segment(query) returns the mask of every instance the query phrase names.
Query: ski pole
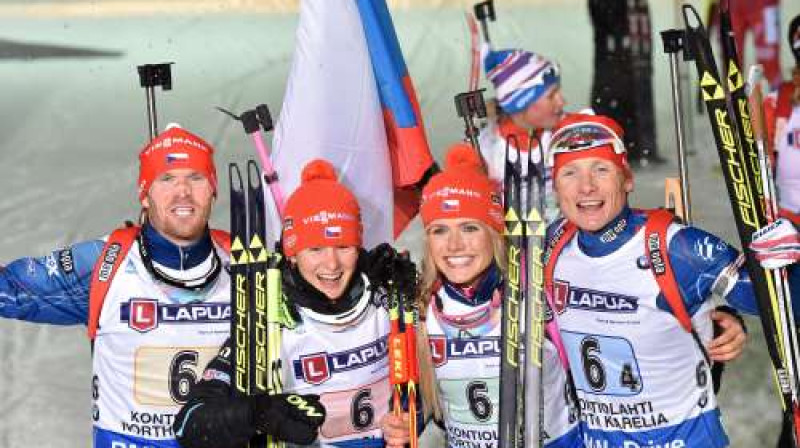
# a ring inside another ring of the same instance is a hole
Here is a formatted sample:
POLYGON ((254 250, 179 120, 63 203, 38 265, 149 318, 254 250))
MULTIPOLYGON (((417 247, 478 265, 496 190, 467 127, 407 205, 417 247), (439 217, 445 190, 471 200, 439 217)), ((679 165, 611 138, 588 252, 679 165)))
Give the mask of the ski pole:
MULTIPOLYGON (((416 336, 415 327, 417 323, 417 311, 412 297, 408 297, 401 289, 398 280, 400 275, 393 266, 388 284, 389 300, 390 334, 388 340, 388 353, 390 370, 389 377, 392 388, 392 411, 394 415, 399 416, 403 413, 403 396, 407 401, 407 411, 409 415, 409 428, 410 448, 418 448, 417 393, 417 385, 419 381, 419 370, 416 349, 416 336)), ((397 254, 398 257, 408 257, 408 254, 397 254)))
POLYGON ((678 53, 684 49, 685 31, 672 29, 661 32, 664 48, 664 52, 668 54, 670 59, 670 75, 672 87, 673 110, 675 119, 675 126, 679 171, 681 200, 683 205, 683 222, 688 225, 692 223, 691 205, 688 169, 686 158, 684 126, 682 112, 683 108, 682 101, 682 91, 680 79, 678 75, 678 53))
MULTIPOLYGON (((774 183, 772 163, 769 155, 770 151, 764 116, 761 82, 763 81, 763 69, 759 64, 751 67, 748 78, 747 85, 749 104, 751 111, 753 129, 756 139, 767 217, 767 223, 773 223, 779 216, 776 187, 774 183)), ((778 303, 779 315, 786 316, 783 328, 786 340, 783 344, 783 354, 788 372, 797 372, 797 364, 800 359, 800 349, 796 332, 792 331, 796 326, 786 267, 771 271, 773 276, 779 298, 778 303)), ((799 404, 797 393, 795 393, 794 409, 785 411, 792 416, 794 424, 794 435, 796 445, 800 440, 800 425, 798 409, 799 404)), ((784 380, 794 385, 794 391, 800 389, 796 373, 791 377, 784 380)))
MULTIPOLYGON (((723 84, 716 66, 708 36, 697 11, 690 5, 683 5, 684 19, 687 29, 687 43, 691 46, 700 83, 701 93, 712 129, 740 241, 745 257, 745 263, 756 296, 760 318, 782 406, 788 417, 794 415, 793 430, 797 431, 800 414, 798 406, 797 372, 787 367, 788 361, 785 351, 787 338, 794 337, 795 328, 788 328, 786 317, 787 308, 781 307, 784 299, 778 292, 773 278, 757 261, 752 250, 748 248, 753 234, 765 225, 765 211, 762 203, 763 195, 758 160, 753 160, 753 145, 748 135, 750 130, 749 111, 729 106, 733 104, 742 107, 740 79, 725 79, 723 84), (722 86, 730 83, 728 93, 722 86), (737 96, 734 101, 728 96, 737 96)), ((723 63, 734 68, 729 71, 729 75, 739 75, 738 61, 735 55, 735 47, 725 49, 730 43, 723 39, 723 63)))
POLYGON ((262 132, 270 132, 273 128, 273 124, 269 110, 266 105, 262 104, 253 109, 247 110, 238 116, 227 110, 217 106, 217 109, 236 120, 242 122, 245 133, 251 136, 260 159, 264 181, 268 185, 275 205, 280 216, 282 216, 285 203, 284 195, 278 181, 278 177, 270 158, 270 152, 263 139, 262 132))
POLYGON ((475 4, 473 8, 475 16, 480 23, 483 36, 485 42, 490 44, 491 43, 489 35, 488 25, 488 21, 495 21, 496 18, 493 0, 486 0, 475 4))
POLYGON ((150 140, 153 140, 158 134, 157 114, 155 96, 155 86, 161 86, 163 91, 169 91, 172 87, 171 69, 170 66, 174 63, 149 64, 141 65, 137 67, 141 87, 145 89, 147 105, 148 124, 149 130, 150 140))
POLYGON ((467 12, 465 14, 468 27, 470 34, 470 51, 471 55, 470 70, 470 74, 468 84, 468 90, 471 91, 477 90, 479 85, 480 71, 480 46, 477 21, 474 15, 467 12))

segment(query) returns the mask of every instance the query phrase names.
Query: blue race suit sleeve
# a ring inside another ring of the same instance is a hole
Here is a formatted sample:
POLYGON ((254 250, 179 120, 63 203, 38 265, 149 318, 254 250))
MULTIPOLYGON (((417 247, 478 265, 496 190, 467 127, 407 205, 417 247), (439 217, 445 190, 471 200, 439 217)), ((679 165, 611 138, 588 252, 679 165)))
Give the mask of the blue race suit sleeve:
POLYGON ((66 325, 86 324, 88 320, 89 289, 93 267, 105 244, 101 239, 76 244, 65 249, 56 250, 46 256, 35 258, 21 258, 0 269, 0 317, 17 319, 30 322, 66 325))
MULTIPOLYGON (((739 280, 734 286, 730 293, 726 294, 726 300, 736 309, 744 313, 752 315, 759 315, 759 310, 757 301, 746 269, 743 266, 739 271, 739 280)), ((796 323, 800 318, 800 265, 792 265, 787 267, 788 280, 792 304, 792 309, 795 321, 796 323)))
MULTIPOLYGON (((725 270, 738 270, 738 276, 732 275, 736 282, 725 296, 729 303, 744 312, 750 312, 748 307, 740 307, 734 302, 755 303, 752 287, 744 269, 735 265, 739 254, 737 250, 714 235, 693 227, 685 227, 678 230, 668 244, 668 252, 670 261, 689 314, 693 315, 712 294, 712 288, 725 270)), ((659 307, 665 310, 669 310, 666 300, 660 295, 658 303, 659 307)))

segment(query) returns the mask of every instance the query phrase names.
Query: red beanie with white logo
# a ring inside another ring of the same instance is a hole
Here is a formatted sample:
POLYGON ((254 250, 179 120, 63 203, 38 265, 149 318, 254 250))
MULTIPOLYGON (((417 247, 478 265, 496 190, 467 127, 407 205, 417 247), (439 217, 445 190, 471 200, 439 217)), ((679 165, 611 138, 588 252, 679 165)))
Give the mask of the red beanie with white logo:
POLYGON ((215 194, 217 190, 217 181, 216 170, 213 158, 214 149, 209 144, 199 137, 177 126, 173 125, 159 135, 143 148, 139 156, 140 166, 138 185, 138 194, 140 201, 146 196, 152 184, 157 177, 170 170, 177 169, 193 169, 203 174, 209 181, 215 194))
POLYGON ((610 161, 621 169, 627 177, 633 177, 628 163, 625 146, 623 141, 624 130, 615 120, 607 116, 577 113, 568 115, 558 123, 552 134, 549 150, 553 156, 553 178, 556 178, 561 168, 573 161, 584 158, 598 158, 610 161))
POLYGON ((317 159, 309 162, 303 170, 300 185, 289 198, 286 203, 283 221, 282 240, 284 256, 293 256, 304 249, 319 247, 338 247, 353 246, 362 247, 362 228, 359 204, 356 198, 345 186, 338 182, 334 167, 325 160, 317 159))
POLYGON ((482 221, 499 232, 503 230, 503 219, 500 195, 495 185, 486 174, 479 154, 467 143, 460 143, 451 147, 446 155, 445 169, 440 173, 432 177, 423 190, 420 213, 425 227, 435 220, 446 218, 470 218, 482 221))

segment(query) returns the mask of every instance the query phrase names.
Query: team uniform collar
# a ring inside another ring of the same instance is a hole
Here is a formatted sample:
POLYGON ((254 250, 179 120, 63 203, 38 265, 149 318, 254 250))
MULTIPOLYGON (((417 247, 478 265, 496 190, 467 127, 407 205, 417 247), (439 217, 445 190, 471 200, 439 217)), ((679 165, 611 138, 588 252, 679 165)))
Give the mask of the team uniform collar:
POLYGON ((502 283, 502 277, 499 270, 496 265, 492 263, 475 286, 462 288, 444 280, 443 285, 445 291, 449 297, 465 305, 472 306, 476 306, 484 304, 490 301, 493 295, 494 291, 500 287, 502 283))
POLYGON ((147 252, 152 261, 160 265, 173 270, 187 270, 196 267, 207 260, 214 250, 212 240, 210 234, 207 230, 198 241, 187 246, 180 246, 172 242, 167 239, 148 223, 145 223, 142 228, 143 243, 147 245, 147 252))
POLYGON ((581 250, 586 254, 593 257, 598 257, 608 255, 616 250, 632 238, 643 224, 644 220, 643 215, 635 213, 626 205, 616 218, 615 218, 604 227, 596 232, 592 232, 581 230, 578 233, 578 243, 581 250))

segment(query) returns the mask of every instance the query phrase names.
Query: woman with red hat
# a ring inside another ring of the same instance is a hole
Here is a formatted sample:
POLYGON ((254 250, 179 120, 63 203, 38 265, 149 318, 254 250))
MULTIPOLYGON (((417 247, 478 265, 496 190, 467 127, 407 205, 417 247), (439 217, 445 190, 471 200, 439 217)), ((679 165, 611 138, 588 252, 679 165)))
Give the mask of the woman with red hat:
POLYGON ((548 263, 545 270, 546 287, 552 297, 581 409, 582 428, 587 445, 602 446, 723 447, 729 443, 721 422, 711 378, 711 362, 736 356, 742 345, 721 346, 713 337, 711 293, 719 294, 733 304, 753 303, 753 291, 737 251, 715 236, 693 227, 676 224, 668 212, 632 210, 628 204, 628 195, 633 189, 633 176, 626 157, 620 126, 608 117, 577 114, 562 122, 554 132, 550 146, 554 159, 554 188, 564 220, 552 226, 548 263))
MULTIPOLYGON (((422 325, 419 345, 421 380, 424 406, 446 431, 447 446, 498 446, 499 378, 502 289, 506 258, 502 233, 504 222, 500 193, 482 168, 479 155, 469 146, 460 144, 448 152, 445 170, 431 179, 423 191, 421 215, 425 230, 425 245, 419 301, 422 325)), ((566 375, 554 346, 547 340, 544 350, 546 367, 544 377, 545 402, 544 427, 547 447, 583 447, 573 404, 568 402, 566 375)), ((390 415, 384 423, 387 446, 401 448, 408 439, 408 432, 402 420, 390 415)))
POLYGON ((398 287, 414 288, 415 266, 406 258, 398 256, 388 245, 382 245, 369 253, 362 249, 362 228, 360 207, 354 195, 338 181, 333 166, 324 160, 313 160, 303 169, 301 184, 287 201, 283 217, 282 244, 284 259, 288 261, 282 270, 282 287, 289 314, 281 334, 282 383, 284 391, 302 395, 314 409, 325 408, 318 417, 319 431, 309 425, 273 428, 270 418, 282 423, 277 414, 286 410, 261 405, 258 399, 231 396, 231 353, 229 340, 206 369, 202 380, 194 387, 189 401, 178 415, 174 426, 178 439, 184 447, 242 448, 253 437, 268 431, 284 436, 293 436, 294 443, 320 446, 380 447, 384 446, 380 421, 389 409, 390 386, 386 341, 390 328, 385 285, 387 271, 401 271, 411 281, 398 283, 398 287))

